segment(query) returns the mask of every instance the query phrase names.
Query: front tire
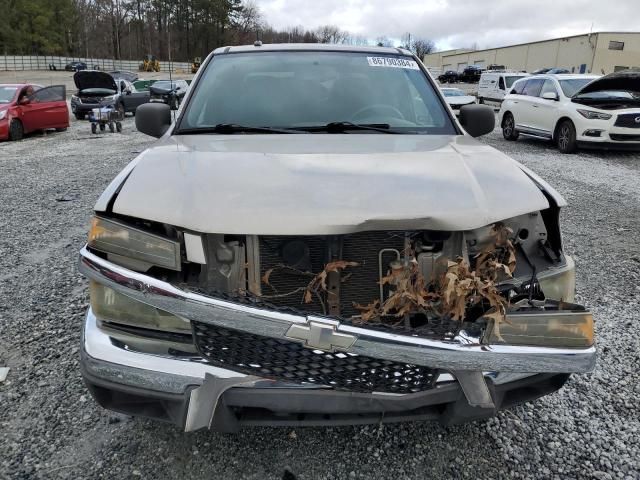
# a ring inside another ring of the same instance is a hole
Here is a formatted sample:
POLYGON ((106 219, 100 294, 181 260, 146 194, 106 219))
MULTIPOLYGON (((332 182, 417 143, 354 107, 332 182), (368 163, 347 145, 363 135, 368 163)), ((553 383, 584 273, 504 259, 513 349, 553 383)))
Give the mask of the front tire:
POLYGON ((556 144, 560 152, 564 154, 570 154, 575 152, 577 148, 575 125, 569 120, 565 120, 558 125, 556 136, 556 144))
POLYGON ((516 141, 519 137, 519 132, 516 131, 515 126, 515 121, 513 115, 510 113, 506 113, 503 120, 502 124, 502 128, 503 136, 507 141, 516 141))
POLYGON ((22 139, 24 135, 24 129, 22 124, 20 120, 14 119, 10 122, 9 132, 9 139, 13 141, 18 141, 22 139))

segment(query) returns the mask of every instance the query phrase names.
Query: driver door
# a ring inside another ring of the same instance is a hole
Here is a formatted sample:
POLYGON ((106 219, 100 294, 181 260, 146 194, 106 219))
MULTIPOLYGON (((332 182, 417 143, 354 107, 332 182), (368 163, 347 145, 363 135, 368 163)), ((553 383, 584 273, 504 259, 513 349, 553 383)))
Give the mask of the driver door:
POLYGON ((26 103, 20 103, 21 114, 22 113, 21 117, 25 132, 49 128, 63 128, 68 127, 69 121, 68 107, 66 101, 66 87, 63 85, 56 85, 37 90, 26 98, 26 103))

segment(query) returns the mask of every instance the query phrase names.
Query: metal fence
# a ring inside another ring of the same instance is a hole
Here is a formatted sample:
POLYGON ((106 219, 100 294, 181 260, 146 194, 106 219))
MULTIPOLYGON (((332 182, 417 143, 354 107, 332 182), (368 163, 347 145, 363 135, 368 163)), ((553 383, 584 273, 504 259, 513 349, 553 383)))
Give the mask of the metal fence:
MULTIPOLYGON (((137 71, 141 62, 142 61, 104 59, 73 57, 51 56, 18 56, 0 55, 0 71, 44 70, 64 70, 65 65, 74 61, 78 61, 86 63, 89 69, 97 69, 106 71, 121 70, 137 71)), ((176 72, 181 70, 190 71, 190 64, 186 62, 176 62, 160 61, 160 71, 165 72, 173 71, 176 72)))

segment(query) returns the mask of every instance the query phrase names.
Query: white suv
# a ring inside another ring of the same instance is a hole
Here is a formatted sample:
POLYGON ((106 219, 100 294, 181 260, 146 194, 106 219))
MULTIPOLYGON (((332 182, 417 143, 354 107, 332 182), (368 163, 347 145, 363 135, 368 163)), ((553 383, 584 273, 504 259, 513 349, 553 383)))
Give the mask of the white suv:
POLYGON ((627 71, 615 73, 602 77, 587 75, 537 75, 515 82, 509 94, 505 96, 499 114, 499 120, 505 140, 516 140, 520 133, 552 139, 562 153, 573 153, 578 146, 596 145, 610 147, 640 149, 640 72, 627 71))

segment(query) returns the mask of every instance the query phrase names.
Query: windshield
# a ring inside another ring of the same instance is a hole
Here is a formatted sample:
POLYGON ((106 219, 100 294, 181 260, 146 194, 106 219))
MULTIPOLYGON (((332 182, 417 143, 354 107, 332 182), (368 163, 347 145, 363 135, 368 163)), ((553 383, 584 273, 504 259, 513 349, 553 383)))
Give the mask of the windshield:
POLYGON ((430 83, 415 61, 403 56, 376 56, 369 53, 343 52, 254 52, 216 56, 202 76, 180 122, 178 131, 209 128, 221 124, 287 129, 323 126, 333 122, 350 122, 355 124, 382 125, 399 133, 453 134, 457 133, 444 107, 430 83))
POLYGON ((443 93, 445 97, 447 97, 466 96, 465 92, 461 90, 457 89, 442 89, 443 93))
POLYGON ((559 81, 561 88, 565 96, 571 98, 580 90, 586 85, 594 80, 594 78, 580 78, 576 79, 568 79, 559 81))
POLYGON ((17 87, 10 87, 2 86, 4 87, 0 87, 0 104, 4 104, 9 103, 14 99, 17 89, 17 87))
POLYGON ((507 89, 508 88, 512 87, 513 83, 517 80, 518 80, 525 77, 522 76, 505 76, 505 81, 507 89))

